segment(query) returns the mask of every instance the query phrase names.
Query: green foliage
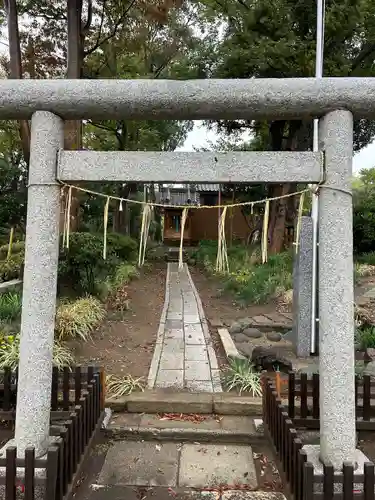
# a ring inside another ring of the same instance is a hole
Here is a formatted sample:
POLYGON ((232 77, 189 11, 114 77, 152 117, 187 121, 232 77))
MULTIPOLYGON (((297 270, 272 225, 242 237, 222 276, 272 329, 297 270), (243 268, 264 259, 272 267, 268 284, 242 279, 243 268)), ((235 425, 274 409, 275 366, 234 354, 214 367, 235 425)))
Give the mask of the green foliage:
POLYGON ((16 293, 6 293, 4 294, 0 294, 0 322, 4 321, 5 322, 12 322, 20 318, 22 307, 22 298, 20 294, 16 293))
POLYGON ((55 334, 58 340, 78 339, 86 341, 90 338, 91 332, 98 326, 105 316, 105 309, 100 301, 92 297, 85 297, 72 302, 64 302, 58 307, 56 315, 55 334))
POLYGON ((103 258, 103 236, 89 233, 77 232, 70 235, 69 249, 64 249, 60 256, 59 273, 60 284, 69 284, 80 294, 84 293, 95 294, 98 292, 98 283, 107 279, 111 279, 116 267, 124 260, 130 258, 134 258, 137 245, 136 241, 128 237, 111 233, 107 237, 107 256, 105 261, 103 258))
MULTIPOLYGON (((229 275, 219 276, 223 282, 224 290, 234 293, 239 302, 252 303, 263 303, 273 296, 277 296, 292 288, 292 270, 293 256, 292 252, 286 252, 279 254, 269 256, 267 263, 261 265, 259 257, 259 250, 256 248, 249 248, 242 245, 235 245, 228 249, 228 256, 230 271, 229 275)), ((197 262, 204 265, 205 269, 210 273, 215 273, 215 266, 217 250, 217 242, 201 242, 195 256, 197 262)))
POLYGON ((112 281, 113 287, 115 289, 128 283, 132 279, 139 276, 139 272, 134 265, 125 263, 126 264, 120 264, 117 268, 114 277, 112 281))
MULTIPOLYGON (((368 254, 375 252, 375 168, 360 171, 360 183, 353 193, 353 236, 354 250, 357 255, 365 253, 368 254)), ((367 259, 366 263, 371 264, 367 259)))
POLYGON ((254 397, 259 397, 262 395, 260 375, 255 369, 252 363, 246 359, 235 358, 230 361, 229 366, 223 374, 223 379, 225 387, 228 391, 235 389, 238 390, 239 394, 245 392, 249 393, 254 397))
MULTIPOLYGON (((24 255, 25 249, 25 242, 23 241, 16 241, 12 244, 11 249, 11 256, 15 255, 16 254, 20 254, 20 253, 24 255)), ((5 260, 8 254, 9 244, 5 244, 1 246, 0 247, 0 260, 5 260)))
POLYGON ((111 252, 115 254, 118 258, 122 260, 131 261, 135 259, 137 253, 138 247, 137 241, 128 236, 117 233, 109 233, 107 237, 107 248, 109 248, 111 252))
MULTIPOLYGON (((20 342, 19 335, 7 335, 9 336, 0 337, 0 370, 8 367, 13 370, 17 368, 19 360, 19 347, 20 342)), ((66 367, 71 367, 74 363, 74 359, 68 348, 62 343, 56 341, 54 342, 53 357, 53 365, 60 369, 66 367)))
POLYGON ((375 326, 365 326, 356 329, 355 342, 360 345, 363 350, 367 349, 368 348, 375 348, 375 326))
POLYGON ((4 260, 0 261, 0 282, 4 282, 20 278, 22 274, 22 272, 24 261, 24 255, 22 251, 20 253, 12 255, 8 260, 4 260))
POLYGON ((360 255, 357 259, 358 263, 360 264, 372 266, 375 266, 375 251, 371 252, 360 255))
MULTIPOLYGON (((216 36, 211 38, 211 51, 203 51, 203 62, 209 69, 211 75, 220 78, 274 78, 313 77, 315 72, 316 40, 316 4, 307 0, 278 0, 261 0, 256 2, 200 0, 202 14, 208 21, 220 19, 224 28, 221 44, 216 36)), ((373 17, 375 6, 374 0, 345 1, 340 3, 330 0, 325 3, 324 76, 375 76, 375 67, 373 63, 375 28, 373 17)), ((260 150, 269 149, 275 136, 271 129, 274 123, 268 123, 265 130, 259 122, 255 123, 251 120, 217 121, 219 131, 229 132, 232 136, 249 129, 254 132, 260 150)), ((287 139, 292 122, 288 122, 284 128, 284 133, 279 136, 283 149, 293 147, 301 150, 308 149, 312 144, 312 130, 311 123, 301 123, 293 145, 289 144, 287 139)), ((370 142, 375 132, 375 122, 368 120, 356 120, 354 128, 354 148, 358 150, 370 142)))

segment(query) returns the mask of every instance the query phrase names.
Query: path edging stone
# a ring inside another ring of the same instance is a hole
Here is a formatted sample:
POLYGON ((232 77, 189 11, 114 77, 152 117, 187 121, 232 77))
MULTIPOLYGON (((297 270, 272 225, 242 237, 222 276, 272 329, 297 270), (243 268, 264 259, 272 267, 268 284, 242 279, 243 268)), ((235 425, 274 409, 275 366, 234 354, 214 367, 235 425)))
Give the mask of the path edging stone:
POLYGON ((218 328, 218 332, 226 357, 229 361, 233 359, 247 359, 241 354, 240 354, 227 328, 218 328))
POLYGON ((228 393, 199 393, 177 392, 171 393, 154 390, 141 393, 135 393, 115 400, 111 399, 106 399, 106 406, 111 408, 113 412, 147 413, 151 414, 156 413, 181 413, 186 414, 197 413, 204 414, 237 415, 258 416, 262 416, 262 399, 228 393))
POLYGON ((105 430, 105 435, 110 438, 117 439, 136 439, 185 442, 205 442, 246 444, 250 445, 263 439, 265 435, 257 431, 242 432, 244 431, 237 432, 220 429, 221 430, 198 429, 189 429, 176 427, 172 428, 159 429, 152 427, 122 426, 113 426, 105 430))
POLYGON ((164 338, 165 326, 166 319, 169 302, 169 295, 170 273, 170 267, 168 263, 167 268, 165 291, 164 304, 159 324, 155 346, 152 360, 150 366, 148 377, 147 385, 149 389, 153 389, 155 384, 156 377, 158 372, 162 350, 162 343, 164 338))

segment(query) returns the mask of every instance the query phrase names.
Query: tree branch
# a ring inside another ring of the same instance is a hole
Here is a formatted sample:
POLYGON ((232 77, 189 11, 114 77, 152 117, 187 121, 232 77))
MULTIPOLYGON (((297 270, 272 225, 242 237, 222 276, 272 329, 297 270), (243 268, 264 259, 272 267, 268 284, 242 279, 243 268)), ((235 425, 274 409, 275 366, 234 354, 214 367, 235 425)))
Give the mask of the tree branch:
MULTIPOLYGON (((82 27, 81 30, 83 36, 86 36, 91 26, 92 22, 93 13, 93 9, 92 0, 88 0, 88 10, 87 17, 86 21, 82 27)), ((105 0, 103 0, 103 5, 105 2, 105 0)))
POLYGON ((365 46, 354 60, 352 64, 352 67, 349 76, 360 66, 362 62, 370 56, 375 50, 375 43, 371 44, 368 44, 365 46))
POLYGON ((116 36, 118 29, 125 19, 128 13, 133 6, 135 4, 136 0, 132 0, 130 4, 120 17, 115 24, 114 28, 110 34, 101 40, 98 39, 94 46, 88 49, 84 52, 84 57, 85 57, 91 54, 100 47, 100 46, 116 36))
POLYGON ((88 120, 87 123, 97 128, 105 130, 111 132, 116 133, 116 129, 111 127, 108 127, 104 125, 93 122, 90 120, 88 120))

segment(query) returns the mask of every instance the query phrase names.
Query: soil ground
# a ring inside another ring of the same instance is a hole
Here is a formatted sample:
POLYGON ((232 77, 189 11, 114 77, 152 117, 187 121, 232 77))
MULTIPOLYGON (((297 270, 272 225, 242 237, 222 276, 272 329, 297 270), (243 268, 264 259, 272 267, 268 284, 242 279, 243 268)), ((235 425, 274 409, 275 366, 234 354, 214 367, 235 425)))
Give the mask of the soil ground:
POLYGON ((142 272, 139 278, 133 279, 127 287, 128 297, 130 304, 129 310, 121 314, 115 311, 109 311, 107 318, 98 330, 94 332, 90 341, 85 343, 77 343, 73 345, 73 349, 77 364, 86 365, 94 365, 103 367, 108 374, 125 375, 129 374, 136 378, 140 377, 147 378, 152 357, 161 314, 164 303, 166 271, 166 263, 155 263, 149 268, 142 272))
POLYGON ((215 349, 220 368, 226 367, 227 363, 224 351, 219 337, 217 331, 217 327, 210 326, 210 320, 220 320, 224 324, 229 326, 232 322, 244 317, 248 317, 275 312, 276 308, 276 302, 274 301, 264 305, 249 305, 245 307, 240 306, 229 293, 224 293, 221 291, 222 285, 218 279, 212 276, 207 275, 204 270, 198 267, 190 266, 189 270, 201 299, 215 349))

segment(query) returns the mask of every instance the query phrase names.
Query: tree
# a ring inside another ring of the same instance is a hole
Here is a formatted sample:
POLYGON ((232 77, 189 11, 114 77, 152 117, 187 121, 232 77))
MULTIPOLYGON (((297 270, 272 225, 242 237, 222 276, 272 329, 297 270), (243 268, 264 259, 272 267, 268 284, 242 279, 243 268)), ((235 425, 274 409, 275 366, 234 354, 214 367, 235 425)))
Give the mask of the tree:
POLYGON ((356 254, 375 251, 375 167, 370 169, 365 169, 360 172, 359 178, 353 189, 353 233, 354 249, 356 254))
MULTIPOLYGON (((201 0, 201 8, 207 19, 221 19, 225 27, 222 43, 217 46, 213 43, 211 55, 204 62, 211 67, 211 74, 216 77, 229 78, 281 78, 314 76, 315 67, 316 25, 316 3, 305 0, 261 0, 255 3, 244 0, 201 0)), ((326 14, 324 72, 324 76, 374 76, 375 70, 373 63, 375 51, 375 25, 373 15, 375 8, 375 0, 348 0, 338 3, 332 0, 326 0, 326 14)), ((259 143, 260 149, 279 150, 307 150, 312 148, 312 126, 311 122, 295 121, 275 121, 267 124, 267 130, 249 117, 249 120, 216 122, 219 132, 229 134, 251 129, 259 143)), ((294 211, 294 204, 281 200, 271 206, 270 227, 271 250, 275 252, 282 248, 285 223, 288 213, 294 211)), ((360 120, 355 123, 355 150, 359 150, 371 141, 375 133, 375 123, 367 120, 360 120)), ((295 191, 295 185, 274 186, 269 186, 269 196, 277 196, 295 191)))
MULTIPOLYGON (((178 0, 157 0, 151 4, 142 0, 101 0, 58 0, 54 3, 47 0, 25 0, 17 2, 18 13, 15 9, 15 0, 8 0, 8 16, 9 38, 13 35, 7 72, 12 68, 14 77, 45 78, 99 78, 157 78, 161 77, 169 78, 173 76, 172 66, 178 62, 178 72, 184 67, 183 55, 187 47, 197 42, 192 31, 194 9, 181 7, 178 0), (11 32, 11 22, 19 29, 11 32)), ((142 150, 173 150, 183 142, 192 122, 171 121, 167 122, 134 122, 122 121, 85 122, 83 130, 77 122, 66 123, 65 148, 69 149, 82 147, 99 149, 142 150)), ((111 193, 126 197, 137 188, 133 185, 111 186, 111 193)), ((24 149, 24 160, 29 161, 24 149)), ((116 227, 122 226, 119 220, 116 227)), ((29 146, 29 140, 24 142, 29 146)))

